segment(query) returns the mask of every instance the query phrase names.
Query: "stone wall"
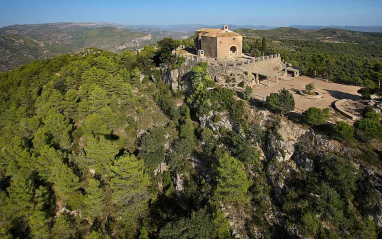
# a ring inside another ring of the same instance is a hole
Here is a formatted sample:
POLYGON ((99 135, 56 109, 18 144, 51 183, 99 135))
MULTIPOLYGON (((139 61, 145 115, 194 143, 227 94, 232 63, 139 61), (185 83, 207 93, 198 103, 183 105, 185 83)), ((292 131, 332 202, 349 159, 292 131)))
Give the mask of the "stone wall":
POLYGON ((264 60, 257 60, 256 62, 252 62, 244 66, 248 71, 253 72, 261 70, 269 71, 274 72, 279 72, 283 70, 283 64, 280 56, 278 56, 274 57, 274 54, 271 58, 271 56, 266 56, 264 60))
POLYGON ((208 73, 211 77, 211 78, 220 83, 229 86, 236 86, 242 82, 244 82, 244 86, 251 86, 256 84, 255 79, 253 73, 257 71, 279 72, 283 70, 283 64, 280 56, 272 57, 272 58, 268 56, 263 59, 255 58, 251 60, 234 63, 216 64, 208 64, 208 73))
POLYGON ((232 46, 236 46, 237 48, 237 57, 241 57, 242 55, 242 36, 234 36, 230 37, 218 37, 217 40, 217 59, 223 59, 228 58, 231 56, 229 54, 231 45, 232 46))
POLYGON ((201 48, 204 52, 204 55, 208 57, 215 58, 217 58, 217 38, 210 37, 204 36, 202 36, 201 39, 201 48))
POLYGON ((355 121, 359 119, 360 118, 347 111, 343 105, 345 105, 348 100, 349 99, 342 99, 335 102, 334 101, 334 106, 335 110, 336 110, 343 115, 348 118, 355 121))
MULTIPOLYGON (((255 58, 250 58, 233 63, 234 62, 209 62, 207 70, 210 77, 218 83, 230 87, 237 87, 241 82, 243 86, 252 86, 256 84, 255 78, 253 73, 257 71, 282 72, 283 68, 283 64, 280 55, 276 54, 277 55, 255 58)), ((162 73, 162 77, 171 87, 172 91, 185 90, 187 91, 192 68, 204 59, 194 56, 188 56, 185 63, 178 69, 170 70, 164 70, 162 73)))

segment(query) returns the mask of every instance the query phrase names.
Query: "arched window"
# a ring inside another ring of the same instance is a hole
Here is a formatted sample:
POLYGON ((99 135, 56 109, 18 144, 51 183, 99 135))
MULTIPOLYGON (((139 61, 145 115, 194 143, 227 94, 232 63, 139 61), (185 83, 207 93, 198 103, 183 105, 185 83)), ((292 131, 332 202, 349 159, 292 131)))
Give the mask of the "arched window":
POLYGON ((231 46, 229 51, 229 55, 232 56, 237 56, 237 47, 235 46, 231 46))

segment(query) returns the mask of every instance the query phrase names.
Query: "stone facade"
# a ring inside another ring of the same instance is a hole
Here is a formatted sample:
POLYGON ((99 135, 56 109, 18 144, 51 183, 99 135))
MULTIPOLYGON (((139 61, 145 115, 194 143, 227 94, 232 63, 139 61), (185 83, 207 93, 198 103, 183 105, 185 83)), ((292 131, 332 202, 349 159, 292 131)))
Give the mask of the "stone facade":
POLYGON ((242 57, 242 36, 239 34, 230 30, 227 25, 224 25, 222 29, 203 28, 195 31, 195 43, 197 50, 201 50, 204 52, 204 56, 220 60, 229 58, 242 57))

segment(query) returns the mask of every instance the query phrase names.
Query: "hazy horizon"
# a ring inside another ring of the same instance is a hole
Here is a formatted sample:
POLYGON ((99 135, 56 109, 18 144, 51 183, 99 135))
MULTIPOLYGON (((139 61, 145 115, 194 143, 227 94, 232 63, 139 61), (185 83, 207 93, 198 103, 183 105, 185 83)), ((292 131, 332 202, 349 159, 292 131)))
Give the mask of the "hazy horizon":
POLYGON ((237 25, 250 25, 281 26, 301 25, 318 26, 380 26, 382 21, 382 1, 368 0, 363 1, 357 0, 350 2, 341 0, 333 1, 326 0, 313 2, 304 0, 292 0, 288 2, 277 0, 271 2, 242 0, 238 1, 204 1, 198 0, 190 2, 180 1, 159 1, 151 0, 141 1, 111 0, 107 2, 96 0, 69 1, 50 0, 38 0, 33 2, 25 0, 3 0, 2 7, 0 11, 0 27, 19 24, 36 24, 66 22, 110 22, 125 25, 163 26, 172 25, 192 25, 196 24, 211 25, 226 23, 237 25))
POLYGON ((308 24, 301 24, 281 25, 277 25, 259 24, 237 23, 238 24, 224 23, 209 24, 199 23, 194 23, 172 24, 124 24, 116 22, 107 22, 85 21, 61 21, 59 22, 49 22, 27 23, 19 23, 7 25, 0 25, 0 27, 3 27, 19 25, 37 25, 48 24, 71 23, 76 23, 93 24, 91 23, 98 24, 96 23, 103 24, 113 24, 117 26, 137 26, 152 27, 175 26, 180 26, 185 25, 183 26, 202 25, 223 25, 225 24, 230 25, 243 26, 247 25, 254 26, 258 26, 275 27, 273 28, 282 27, 302 26, 309 27, 382 27, 382 24, 372 25, 322 25, 314 24, 316 25, 308 24))

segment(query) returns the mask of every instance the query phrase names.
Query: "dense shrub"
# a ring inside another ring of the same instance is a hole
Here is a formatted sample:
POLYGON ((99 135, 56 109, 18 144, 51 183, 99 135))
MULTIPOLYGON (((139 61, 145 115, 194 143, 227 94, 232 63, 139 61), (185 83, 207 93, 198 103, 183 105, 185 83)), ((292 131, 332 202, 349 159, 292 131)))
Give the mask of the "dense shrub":
POLYGON ((314 107, 310 107, 309 109, 303 112, 302 116, 303 122, 309 125, 319 125, 324 124, 326 120, 330 117, 330 112, 328 108, 326 109, 321 109, 314 107))
POLYGON ((356 92, 360 93, 363 99, 371 99, 372 90, 370 88, 366 87, 367 88, 362 88, 356 92))
POLYGON ((373 119, 367 118, 356 121, 355 124, 356 134, 359 138, 363 140, 378 139, 382 139, 382 125, 377 121, 373 119))
POLYGON ((289 91, 284 88, 277 93, 271 93, 268 97, 267 95, 266 102, 267 104, 270 109, 279 111, 283 114, 293 111, 295 108, 295 101, 293 96, 289 91))
POLYGON ((352 141, 354 138, 354 128, 352 125, 346 124, 348 123, 341 121, 337 121, 333 129, 333 137, 339 140, 344 141, 352 141))

